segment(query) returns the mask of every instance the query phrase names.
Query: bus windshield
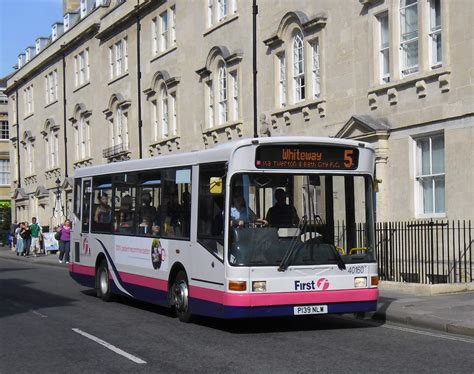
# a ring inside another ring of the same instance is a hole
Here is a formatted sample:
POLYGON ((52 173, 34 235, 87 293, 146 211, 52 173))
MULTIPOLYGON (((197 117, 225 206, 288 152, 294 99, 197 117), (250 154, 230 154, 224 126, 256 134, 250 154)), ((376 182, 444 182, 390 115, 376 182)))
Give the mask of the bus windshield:
POLYGON ((231 179, 229 215, 228 260, 232 266, 280 266, 280 271, 289 266, 336 264, 342 269, 346 263, 375 262, 372 178, 368 175, 298 174, 266 173, 255 173, 235 174, 231 179))

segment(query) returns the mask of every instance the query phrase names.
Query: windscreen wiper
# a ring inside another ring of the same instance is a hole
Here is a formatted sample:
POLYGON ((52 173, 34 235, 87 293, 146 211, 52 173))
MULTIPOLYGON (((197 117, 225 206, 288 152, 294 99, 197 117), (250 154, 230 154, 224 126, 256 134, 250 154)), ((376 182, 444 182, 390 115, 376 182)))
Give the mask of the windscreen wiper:
POLYGON ((334 253, 336 257, 336 262, 340 270, 346 270, 346 266, 341 254, 340 253, 334 245, 330 245, 330 246, 334 253))
MULTIPOLYGON (((286 271, 289 265, 290 261, 295 251, 298 247, 297 245, 298 243, 298 236, 295 236, 292 240, 287 251, 286 251, 280 264, 278 270, 279 272, 283 272, 286 271)), ((299 233, 300 235, 303 231, 305 227, 307 222, 306 220, 306 216, 303 216, 300 220, 298 224, 299 233)))

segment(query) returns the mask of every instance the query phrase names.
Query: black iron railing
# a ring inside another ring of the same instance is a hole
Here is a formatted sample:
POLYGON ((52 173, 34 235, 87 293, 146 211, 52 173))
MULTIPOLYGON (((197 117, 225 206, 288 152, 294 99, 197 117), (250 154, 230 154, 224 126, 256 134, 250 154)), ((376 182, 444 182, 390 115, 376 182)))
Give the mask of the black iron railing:
POLYGON ((447 283, 464 283, 473 281, 473 269, 474 231, 470 221, 432 221, 398 222, 392 222, 376 223, 376 246, 379 268, 379 275, 382 280, 430 284, 447 283))
POLYGON ((103 157, 105 158, 109 158, 114 157, 123 153, 127 151, 125 144, 121 143, 118 144, 110 147, 109 147, 103 150, 103 157))

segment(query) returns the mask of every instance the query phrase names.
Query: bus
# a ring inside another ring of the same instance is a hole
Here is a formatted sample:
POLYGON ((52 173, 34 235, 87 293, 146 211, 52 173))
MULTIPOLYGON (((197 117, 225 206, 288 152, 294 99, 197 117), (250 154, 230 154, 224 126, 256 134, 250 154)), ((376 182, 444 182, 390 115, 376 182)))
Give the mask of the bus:
POLYGON ((280 136, 237 140, 205 150, 126 161, 77 169, 74 176, 73 227, 69 271, 72 278, 81 284, 96 290, 97 296, 105 301, 118 294, 171 308, 181 321, 188 322, 194 314, 225 319, 276 316, 314 315, 338 313, 360 313, 377 310, 378 282, 374 232, 374 150, 368 143, 330 138, 280 136))

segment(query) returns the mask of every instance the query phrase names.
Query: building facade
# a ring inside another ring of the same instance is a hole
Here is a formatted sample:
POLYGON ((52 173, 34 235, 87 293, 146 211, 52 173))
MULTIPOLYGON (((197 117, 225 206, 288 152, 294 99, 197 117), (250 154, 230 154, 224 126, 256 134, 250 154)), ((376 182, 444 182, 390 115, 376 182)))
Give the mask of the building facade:
POLYGON ((8 116, 8 98, 4 93, 7 83, 7 77, 3 78, 0 78, 0 207, 10 207, 10 199, 11 195, 10 188, 10 142, 8 116))
POLYGON ((309 135, 359 139, 371 143, 376 148, 377 200, 378 221, 427 218, 472 219, 474 194, 474 78, 473 35, 468 26, 473 23, 474 7, 470 0, 447 1, 443 0, 257 0, 256 33, 252 33, 255 9, 251 0, 139 1, 80 0, 77 9, 66 3, 64 20, 53 25, 50 38, 37 38, 35 48, 29 47, 19 57, 19 68, 8 82, 12 169, 11 176, 15 219, 26 220, 37 215, 43 225, 52 224, 70 211, 73 171, 85 166, 212 147, 231 140, 254 136, 309 135), (253 96, 255 56, 257 95, 253 96))

